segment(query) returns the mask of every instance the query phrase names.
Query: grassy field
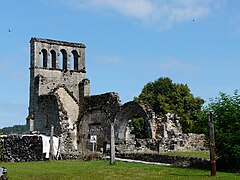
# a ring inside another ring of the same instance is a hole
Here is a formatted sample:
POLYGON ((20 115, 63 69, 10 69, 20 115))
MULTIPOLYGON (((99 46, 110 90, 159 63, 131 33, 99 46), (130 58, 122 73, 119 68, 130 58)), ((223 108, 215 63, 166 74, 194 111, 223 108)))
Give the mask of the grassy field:
MULTIPOLYGON (((186 179, 208 179, 212 178, 209 176, 210 172, 206 170, 193 169, 189 168, 155 165, 150 165, 134 163, 116 162, 116 165, 110 165, 108 161, 86 161, 88 162, 80 161, 41 161, 39 162, 33 162, 11 163, 1 163, 0 165, 7 168, 8 174, 9 179, 18 180, 38 179, 43 180, 60 180, 64 179, 68 180, 81 179, 119 179, 162 179, 166 180, 171 179, 179 179, 177 180, 186 179)), ((238 174, 218 172, 217 177, 212 179, 223 179, 229 180, 240 179, 240 175, 238 174)))

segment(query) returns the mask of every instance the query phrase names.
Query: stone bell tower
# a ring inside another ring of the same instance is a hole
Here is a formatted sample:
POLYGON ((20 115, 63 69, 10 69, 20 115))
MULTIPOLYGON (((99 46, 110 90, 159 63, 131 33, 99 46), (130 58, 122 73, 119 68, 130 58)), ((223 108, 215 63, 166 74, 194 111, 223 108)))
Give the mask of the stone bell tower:
POLYGON ((67 118, 73 122, 77 121, 77 118, 79 110, 80 96, 89 95, 89 83, 82 83, 86 81, 85 54, 86 45, 79 43, 74 43, 45 39, 35 38, 31 38, 30 43, 30 89, 29 110, 29 114, 27 118, 27 124, 30 131, 36 131, 45 132, 49 130, 51 124, 56 124, 56 121, 61 121, 59 111, 61 109, 64 115, 65 119, 67 118), (79 84, 84 84, 85 88, 79 88, 79 84))

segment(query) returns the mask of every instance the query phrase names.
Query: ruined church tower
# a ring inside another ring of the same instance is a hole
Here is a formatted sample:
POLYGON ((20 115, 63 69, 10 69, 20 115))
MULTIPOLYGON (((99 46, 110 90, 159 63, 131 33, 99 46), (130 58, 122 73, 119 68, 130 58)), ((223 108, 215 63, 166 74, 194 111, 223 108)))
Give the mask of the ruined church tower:
POLYGON ((79 111, 79 101, 81 101, 81 96, 89 96, 89 82, 86 78, 85 57, 85 45, 80 43, 73 43, 53 40, 36 38, 31 38, 30 43, 30 89, 29 110, 29 114, 27 118, 27 125, 30 131, 49 132, 51 124, 55 125, 57 131, 60 135, 62 125, 59 125, 59 122, 68 121, 67 123, 70 128, 74 129, 73 126, 77 120, 79 111))

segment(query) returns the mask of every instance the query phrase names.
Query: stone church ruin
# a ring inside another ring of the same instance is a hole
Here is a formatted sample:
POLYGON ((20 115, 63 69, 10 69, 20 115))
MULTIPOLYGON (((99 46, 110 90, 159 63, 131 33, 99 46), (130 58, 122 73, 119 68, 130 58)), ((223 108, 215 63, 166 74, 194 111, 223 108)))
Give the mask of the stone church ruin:
POLYGON ((29 111, 27 119, 27 126, 32 133, 50 134, 52 124, 55 128, 54 134, 60 138, 60 150, 61 154, 82 153, 88 152, 92 150, 92 144, 89 139, 93 135, 97 135, 97 140, 96 147, 97 151, 107 152, 110 142, 110 137, 111 123, 114 123, 116 150, 119 152, 135 152, 158 151, 179 150, 183 151, 192 150, 200 150, 204 149, 204 136, 193 134, 183 134, 176 114, 168 114, 161 118, 156 116, 153 111, 145 108, 144 106, 132 101, 121 105, 119 95, 114 92, 97 95, 90 95, 90 81, 87 77, 87 69, 85 65, 85 45, 80 43, 72 43, 47 39, 33 38, 30 41, 30 88, 29 111), (143 117, 147 131, 147 138, 143 139, 139 139, 135 138, 128 126, 128 123, 134 116, 143 117))

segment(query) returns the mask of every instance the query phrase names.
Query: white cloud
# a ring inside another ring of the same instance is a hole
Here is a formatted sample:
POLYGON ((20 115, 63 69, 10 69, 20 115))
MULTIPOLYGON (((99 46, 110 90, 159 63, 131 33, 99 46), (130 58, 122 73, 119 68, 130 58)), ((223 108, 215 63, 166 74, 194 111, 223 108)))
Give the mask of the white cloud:
POLYGON ((134 19, 145 24, 156 24, 162 26, 168 27, 175 23, 180 23, 190 21, 194 18, 198 19, 203 18, 210 14, 211 12, 224 6, 224 4, 229 0, 61 0, 66 4, 70 5, 73 7, 83 10, 88 10, 102 12, 116 12, 120 14, 134 19))

